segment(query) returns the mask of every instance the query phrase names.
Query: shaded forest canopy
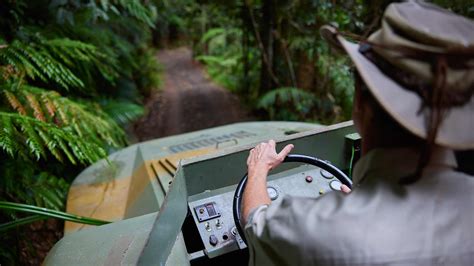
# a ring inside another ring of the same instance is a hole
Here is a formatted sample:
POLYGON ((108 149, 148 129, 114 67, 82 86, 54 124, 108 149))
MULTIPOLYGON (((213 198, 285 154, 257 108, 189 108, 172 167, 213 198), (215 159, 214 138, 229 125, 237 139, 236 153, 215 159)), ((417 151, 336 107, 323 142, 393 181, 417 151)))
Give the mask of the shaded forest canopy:
MULTIPOLYGON (((89 164, 128 144, 124 128, 144 113, 143 102, 160 84, 160 68, 155 57, 155 48, 183 45, 191 46, 195 59, 205 64, 212 79, 239 96, 256 117, 263 120, 293 120, 330 124, 350 119, 352 106, 353 80, 350 63, 345 56, 334 54, 319 35, 319 27, 325 24, 335 25, 341 30, 365 36, 374 31, 386 6, 393 1, 375 0, 280 0, 87 0, 5 0, 0 2, 0 201, 18 202, 64 211, 67 192, 72 179, 89 164)), ((0 264, 40 264, 43 254, 38 254, 40 245, 30 244, 29 231, 19 228, 0 233, 0 264)), ((474 17, 474 2, 466 0, 436 0, 435 3, 468 17, 474 17)), ((18 221, 29 217, 3 208, 0 212, 0 223, 18 221)), ((55 230, 62 230, 60 223, 55 230)))
MULTIPOLYGON (((350 63, 346 56, 335 54, 320 37, 319 28, 325 24, 335 25, 342 31, 354 33, 364 37, 375 30, 386 6, 393 1, 373 0, 352 0, 348 1, 318 0, 299 1, 295 0, 278 1, 274 0, 246 1, 237 0, 229 1, 203 1, 179 0, 177 1, 161 1, 157 7, 158 11, 157 27, 153 37, 155 45, 165 45, 171 41, 180 40, 184 43, 192 44, 196 59, 206 64, 211 77, 225 87, 241 96, 247 104, 261 119, 306 121, 329 124, 350 119, 352 104, 353 83, 350 63)), ((474 17, 474 4, 464 0, 446 1, 433 2, 466 16, 474 17)))

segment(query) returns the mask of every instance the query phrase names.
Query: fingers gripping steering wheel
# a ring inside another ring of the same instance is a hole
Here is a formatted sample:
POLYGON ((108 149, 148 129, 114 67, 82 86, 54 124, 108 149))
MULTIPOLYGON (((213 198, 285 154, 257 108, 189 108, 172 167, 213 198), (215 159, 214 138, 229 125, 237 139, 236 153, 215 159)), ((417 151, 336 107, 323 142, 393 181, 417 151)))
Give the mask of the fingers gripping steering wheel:
MULTIPOLYGON (((347 186, 352 189, 352 182, 350 178, 344 173, 339 169, 332 165, 328 162, 317 158, 303 155, 289 154, 284 160, 283 162, 297 162, 304 163, 316 166, 330 173, 335 177, 343 184, 347 186)), ((247 244, 247 242, 243 230, 241 222, 242 220, 241 213, 242 201, 242 197, 247 181, 248 173, 246 173, 238 185, 235 192, 233 202, 233 216, 236 227, 242 240, 247 244)))

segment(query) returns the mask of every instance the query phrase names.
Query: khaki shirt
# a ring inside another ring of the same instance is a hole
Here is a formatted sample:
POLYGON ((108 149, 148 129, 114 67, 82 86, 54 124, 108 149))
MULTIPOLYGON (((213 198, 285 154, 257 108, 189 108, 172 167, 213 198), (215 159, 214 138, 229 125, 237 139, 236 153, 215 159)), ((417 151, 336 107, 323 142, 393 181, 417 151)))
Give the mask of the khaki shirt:
POLYGON ((354 170, 354 184, 358 184, 350 195, 335 192, 326 194, 316 199, 291 196, 285 196, 280 202, 266 206, 260 206, 253 210, 245 227, 245 232, 250 245, 250 265, 366 265, 370 264, 397 265, 474 265, 474 177, 455 171, 456 165, 454 154, 451 150, 436 148, 430 162, 425 169, 422 178, 413 185, 401 186, 397 183, 400 178, 412 173, 416 167, 418 155, 413 149, 379 149, 371 151, 358 162, 354 170))

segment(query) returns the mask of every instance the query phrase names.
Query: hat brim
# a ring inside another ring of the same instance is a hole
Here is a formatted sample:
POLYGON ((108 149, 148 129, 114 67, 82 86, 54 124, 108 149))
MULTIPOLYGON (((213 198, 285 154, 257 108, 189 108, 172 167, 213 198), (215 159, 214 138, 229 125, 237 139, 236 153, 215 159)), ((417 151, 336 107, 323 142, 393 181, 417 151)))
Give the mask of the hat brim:
MULTIPOLYGON (((427 133, 426 126, 426 118, 429 113, 429 108, 419 109, 422 105, 421 99, 416 93, 404 88, 387 76, 374 64, 359 52, 359 45, 351 42, 338 35, 337 39, 354 63, 360 75, 374 96, 382 107, 401 125, 414 134, 422 138, 426 138, 427 133)), ((436 144, 458 150, 474 149, 474 96, 470 102, 462 106, 454 107, 447 111, 445 118, 439 127, 436 140, 436 144)))

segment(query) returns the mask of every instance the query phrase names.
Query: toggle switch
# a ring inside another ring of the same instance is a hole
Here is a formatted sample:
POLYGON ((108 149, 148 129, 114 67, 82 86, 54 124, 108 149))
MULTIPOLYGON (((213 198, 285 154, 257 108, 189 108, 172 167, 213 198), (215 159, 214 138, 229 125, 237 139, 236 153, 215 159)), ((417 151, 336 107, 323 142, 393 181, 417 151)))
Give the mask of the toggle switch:
POLYGON ((237 228, 234 226, 231 230, 231 234, 234 236, 238 235, 237 234, 237 228))
POLYGON ((211 230, 212 232, 212 229, 209 223, 210 222, 206 222, 205 225, 205 229, 210 232, 211 230))
POLYGON ((215 224, 217 229, 221 229, 223 224, 224 223, 219 220, 221 219, 217 219, 215 224))

